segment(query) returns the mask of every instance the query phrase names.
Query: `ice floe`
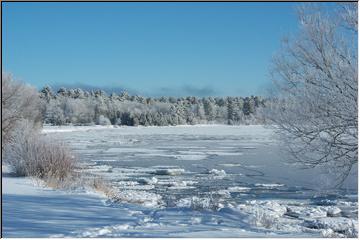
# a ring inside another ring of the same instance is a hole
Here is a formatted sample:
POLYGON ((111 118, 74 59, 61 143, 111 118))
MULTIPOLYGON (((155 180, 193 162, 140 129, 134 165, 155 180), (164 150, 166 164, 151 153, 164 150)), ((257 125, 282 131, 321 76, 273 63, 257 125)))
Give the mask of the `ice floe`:
POLYGON ((235 187, 229 187, 228 190, 230 192, 247 192, 251 190, 251 188, 247 187, 237 186, 233 186, 235 187))
POLYGON ((169 169, 163 168, 165 169, 156 169, 154 172, 154 174, 159 175, 167 175, 174 176, 183 174, 185 171, 186 170, 179 168, 175 168, 169 169))
POLYGON ((257 187, 272 188, 283 187, 284 185, 285 184, 271 183, 256 183, 255 186, 257 187))
POLYGON ((212 174, 217 176, 224 177, 226 176, 226 174, 225 170, 221 169, 222 170, 215 169, 211 169, 209 172, 209 174, 212 174))
POLYGON ((142 178, 138 179, 138 183, 143 184, 156 184, 158 181, 159 180, 155 177, 151 177, 153 178, 142 178))

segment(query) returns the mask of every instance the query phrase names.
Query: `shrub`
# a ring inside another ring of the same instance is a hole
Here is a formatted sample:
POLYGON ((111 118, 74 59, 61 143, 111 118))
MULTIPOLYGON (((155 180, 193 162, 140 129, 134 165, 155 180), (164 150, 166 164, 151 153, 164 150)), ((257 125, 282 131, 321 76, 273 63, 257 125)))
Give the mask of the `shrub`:
POLYGON ((12 137, 12 141, 5 146, 4 158, 4 162, 9 164, 14 169, 16 176, 31 176, 46 180, 50 179, 59 181, 63 181, 69 177, 74 175, 74 171, 76 166, 76 161, 70 150, 62 143, 56 141, 51 137, 40 134, 34 130, 29 123, 30 122, 23 120, 14 131, 12 137))
POLYGON ((251 219, 251 223, 256 226, 258 227, 262 227, 268 229, 272 228, 276 228, 278 220, 278 219, 275 215, 269 214, 267 214, 264 210, 258 209, 254 212, 254 213, 251 219))
POLYGON ((98 119, 98 124, 101 125, 111 125, 111 124, 110 120, 106 117, 102 115, 100 115, 98 119))

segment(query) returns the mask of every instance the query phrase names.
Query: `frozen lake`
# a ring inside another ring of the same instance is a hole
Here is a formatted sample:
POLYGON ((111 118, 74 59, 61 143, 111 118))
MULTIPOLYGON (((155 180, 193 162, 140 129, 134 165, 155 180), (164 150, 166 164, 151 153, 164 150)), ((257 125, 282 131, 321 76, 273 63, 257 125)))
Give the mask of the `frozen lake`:
POLYGON ((88 129, 84 127, 70 128, 62 127, 63 132, 51 132, 59 130, 55 127, 50 127, 44 130, 66 141, 74 150, 85 167, 84 171, 94 172, 109 180, 117 187, 124 190, 144 190, 161 195, 166 202, 166 206, 172 206, 177 201, 190 196, 196 196, 200 197, 210 195, 215 197, 221 193, 228 193, 222 200, 240 202, 248 199, 285 198, 302 198, 307 199, 325 192, 341 196, 357 193, 357 175, 356 171, 349 178, 342 189, 336 192, 326 190, 333 186, 334 182, 331 175, 322 169, 303 169, 289 160, 285 153, 281 151, 272 130, 261 126, 226 126, 220 125, 206 126, 151 127, 129 127, 88 129))
MULTIPOLYGON (((83 167, 83 172, 97 175, 106 180, 116 189, 123 201, 117 205, 130 204, 132 211, 135 207, 146 222, 136 224, 151 224, 149 232, 142 230, 134 234, 134 229, 112 229, 109 234, 101 235, 97 228, 89 235, 83 234, 78 236, 172 236, 207 237, 270 236, 274 234, 282 236, 334 236, 330 234, 346 234, 357 225, 357 171, 353 172, 342 189, 330 190, 334 182, 331 176, 322 169, 303 169, 291 163, 285 153, 280 151, 279 144, 271 129, 260 126, 238 126, 209 125, 203 126, 151 127, 45 127, 44 132, 68 143, 78 156, 83 167)), ((115 203, 105 202, 112 207, 115 203)))

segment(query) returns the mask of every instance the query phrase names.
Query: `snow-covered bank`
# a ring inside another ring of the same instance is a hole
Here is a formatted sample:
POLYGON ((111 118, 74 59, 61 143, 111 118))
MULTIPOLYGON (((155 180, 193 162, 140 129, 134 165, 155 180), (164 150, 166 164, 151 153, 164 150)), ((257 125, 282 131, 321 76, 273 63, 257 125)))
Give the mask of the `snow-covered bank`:
POLYGON ((115 127, 111 125, 107 126, 96 125, 88 126, 55 126, 45 125, 43 129, 42 130, 43 133, 48 133, 61 132, 65 132, 84 131, 95 130, 110 129, 115 127))
POLYGON ((96 176, 104 180, 111 191, 110 198, 115 201, 106 200, 104 196, 81 190, 74 192, 66 192, 38 187, 26 178, 3 177, 5 188, 3 201, 4 236, 135 237, 261 237, 265 236, 282 237, 290 237, 353 236, 357 234, 357 172, 351 177, 347 188, 337 190, 316 188, 326 184, 331 180, 316 169, 302 170, 284 161, 287 157, 278 152, 278 147, 271 130, 260 126, 205 126, 150 127, 133 127, 103 128, 91 127, 87 128, 75 127, 70 131, 51 131, 47 133, 68 143, 79 158, 82 166, 81 171, 87 178, 96 176))
POLYGON ((210 237, 294 237, 345 236, 341 233, 350 233, 357 234, 357 221, 337 216, 329 217, 329 212, 340 211, 333 207, 324 207, 310 208, 298 203, 282 201, 254 201, 234 207, 224 207, 216 211, 195 211, 190 208, 155 209, 142 207, 138 205, 122 204, 112 204, 96 194, 81 192, 66 192, 38 187, 30 178, 3 177, 3 237, 10 237, 210 237), (292 213, 292 217, 287 216, 292 213))
MULTIPOLYGON (((156 212, 149 209, 123 204, 108 204, 102 199, 95 195, 83 193, 69 193, 47 189, 35 186, 31 179, 25 178, 18 178, 4 177, 3 182, 3 231, 4 237, 60 237, 67 236, 80 237, 139 236, 181 236, 183 235, 192 236, 191 226, 188 230, 183 228, 195 222, 199 225, 204 220, 200 217, 193 217, 191 212, 186 210, 178 211, 173 211, 157 216, 156 212), (161 221, 161 218, 168 218, 172 215, 178 219, 171 224, 165 221, 161 221)), ((225 230, 222 233, 220 229, 212 232, 219 236, 252 236, 255 234, 239 229, 234 229, 230 232, 225 230)), ((206 231, 201 233, 199 226, 193 228, 194 236, 208 236, 205 226, 201 227, 206 231)))
POLYGON ((55 126, 45 125, 42 131, 44 133, 68 132, 91 131, 111 129, 116 130, 120 130, 119 133, 123 135, 134 134, 148 135, 149 134, 176 134, 197 135, 195 134, 204 135, 235 135, 268 136, 274 132, 272 128, 261 125, 232 125, 210 124, 199 124, 197 125, 187 125, 165 126, 121 126, 113 125, 103 126, 99 125, 87 126, 55 126))

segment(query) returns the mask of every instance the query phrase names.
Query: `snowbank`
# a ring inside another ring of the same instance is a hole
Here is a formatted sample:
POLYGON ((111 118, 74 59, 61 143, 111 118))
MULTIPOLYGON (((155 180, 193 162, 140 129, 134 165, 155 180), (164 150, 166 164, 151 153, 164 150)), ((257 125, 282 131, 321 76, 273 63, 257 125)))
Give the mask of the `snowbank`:
POLYGON ((111 129, 117 132, 122 135, 141 135, 164 134, 191 135, 196 135, 219 136, 224 135, 241 136, 250 141, 251 141, 255 135, 257 140, 260 139, 268 141, 274 141, 273 134, 273 130, 267 127, 260 125, 190 125, 168 126, 147 126, 149 127, 141 126, 134 127, 128 126, 105 126, 95 125, 93 126, 44 126, 43 133, 70 132, 81 131, 85 131, 102 130, 111 129))
MULTIPOLYGON (((176 208, 157 208, 161 198, 145 191, 124 191, 120 197, 125 201, 141 203, 136 205, 121 202, 115 203, 95 194, 80 191, 74 192, 66 192, 43 188, 29 178, 23 178, 3 177, 3 237, 10 237, 196 237, 264 237, 271 233, 272 237, 317 237, 321 236, 330 237, 356 237, 358 233, 358 220, 336 215, 341 214, 341 209, 336 206, 319 206, 315 207, 301 202, 281 200, 252 200, 236 206, 226 205, 211 197, 197 197, 183 198, 176 202, 176 208)), ((343 203, 339 206, 349 207, 353 205, 343 203)), ((235 188, 232 190, 241 190, 241 187, 235 188)))
POLYGON ((42 128, 42 133, 47 133, 64 132, 68 132, 81 131, 100 130, 107 129, 111 129, 115 127, 111 125, 105 126, 100 125, 86 126, 51 126, 45 125, 43 129, 42 128))

